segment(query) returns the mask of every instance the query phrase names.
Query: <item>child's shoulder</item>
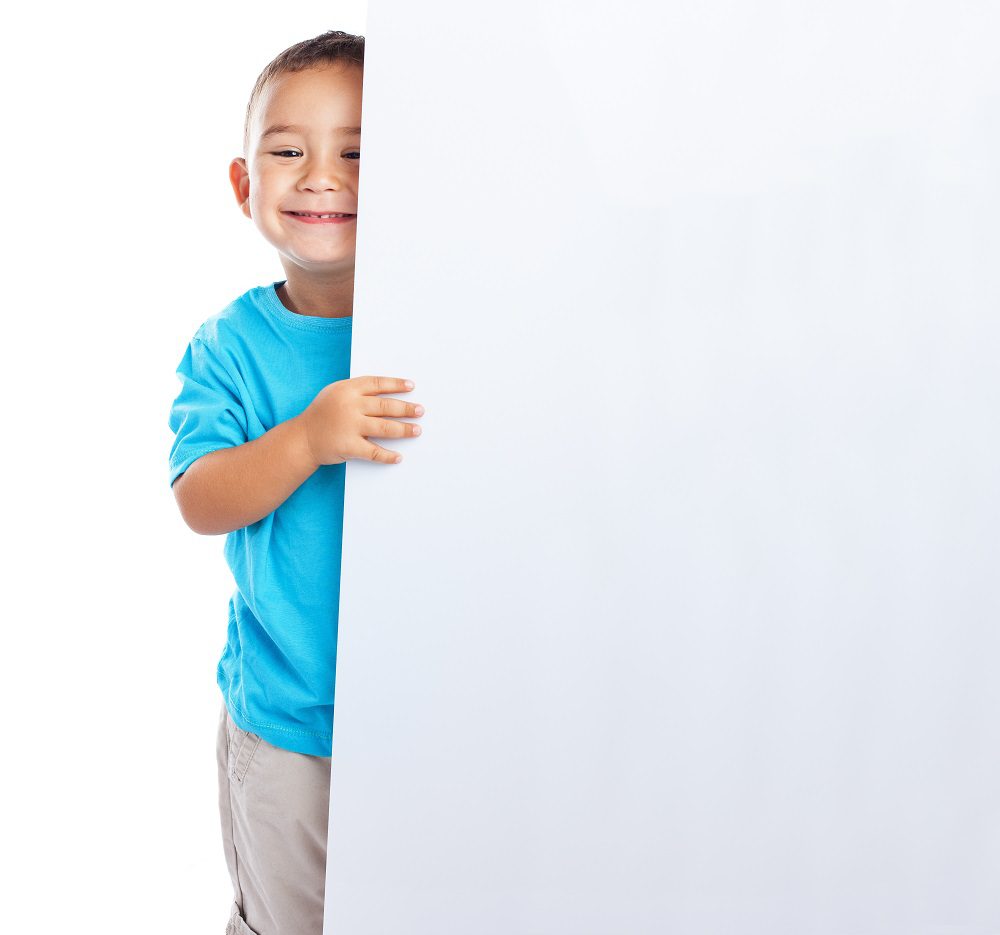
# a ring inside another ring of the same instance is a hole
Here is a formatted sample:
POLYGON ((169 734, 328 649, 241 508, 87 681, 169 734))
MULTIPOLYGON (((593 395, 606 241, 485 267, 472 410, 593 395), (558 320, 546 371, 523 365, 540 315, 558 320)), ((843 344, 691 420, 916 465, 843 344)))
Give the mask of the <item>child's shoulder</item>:
POLYGON ((237 341, 241 343, 260 326, 262 305, 265 291, 273 286, 255 286, 234 299, 222 309, 208 318, 199 326, 192 339, 208 345, 216 350, 222 350, 237 341))

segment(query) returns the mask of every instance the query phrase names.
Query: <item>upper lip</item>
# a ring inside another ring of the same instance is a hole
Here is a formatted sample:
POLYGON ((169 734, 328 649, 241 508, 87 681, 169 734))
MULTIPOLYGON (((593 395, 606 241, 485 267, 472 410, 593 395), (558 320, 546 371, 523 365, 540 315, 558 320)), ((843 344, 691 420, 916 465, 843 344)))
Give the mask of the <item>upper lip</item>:
POLYGON ((293 213, 319 215, 334 214, 354 214, 357 212, 350 212, 340 209, 316 210, 318 209, 284 209, 288 213, 293 213))

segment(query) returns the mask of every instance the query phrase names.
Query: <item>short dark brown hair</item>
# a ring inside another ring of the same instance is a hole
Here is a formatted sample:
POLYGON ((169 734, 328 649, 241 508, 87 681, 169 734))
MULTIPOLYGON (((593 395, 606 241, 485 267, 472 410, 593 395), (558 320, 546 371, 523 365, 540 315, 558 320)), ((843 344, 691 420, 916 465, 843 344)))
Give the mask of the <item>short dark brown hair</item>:
POLYGON ((363 68, 365 37, 337 30, 326 32, 314 38, 302 41, 286 49, 271 61, 257 78, 247 106, 244 129, 244 153, 249 141, 249 130, 254 107, 269 82, 280 74, 340 63, 357 66, 363 68))

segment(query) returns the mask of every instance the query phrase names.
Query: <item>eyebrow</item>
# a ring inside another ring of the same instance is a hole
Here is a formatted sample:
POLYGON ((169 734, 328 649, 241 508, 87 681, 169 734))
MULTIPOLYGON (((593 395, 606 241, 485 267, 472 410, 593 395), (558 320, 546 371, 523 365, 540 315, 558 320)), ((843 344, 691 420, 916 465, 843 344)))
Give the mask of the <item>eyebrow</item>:
MULTIPOLYGON (((270 136, 291 132, 299 132, 300 128, 293 125, 272 125, 265 130, 261 136, 262 141, 270 136)), ((338 132, 350 135, 361 135, 361 127, 340 127, 336 128, 338 132)))

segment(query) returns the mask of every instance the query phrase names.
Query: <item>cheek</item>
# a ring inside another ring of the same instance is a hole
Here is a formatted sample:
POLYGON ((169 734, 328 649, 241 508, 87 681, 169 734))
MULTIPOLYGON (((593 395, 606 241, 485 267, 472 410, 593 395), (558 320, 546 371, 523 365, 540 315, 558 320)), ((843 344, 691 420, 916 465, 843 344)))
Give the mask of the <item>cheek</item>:
POLYGON ((260 208, 272 206, 281 195, 281 180, 272 172, 260 172, 253 180, 251 185, 250 196, 251 205, 260 208))
POLYGON ((259 215, 266 204, 266 200, 261 188, 255 185, 251 187, 249 199, 250 208, 255 215, 259 215))

